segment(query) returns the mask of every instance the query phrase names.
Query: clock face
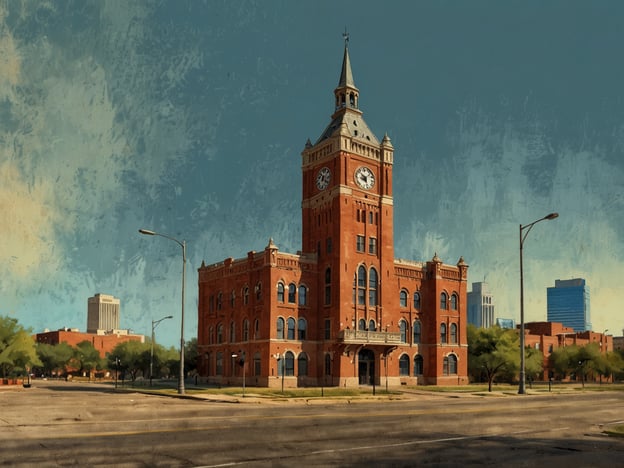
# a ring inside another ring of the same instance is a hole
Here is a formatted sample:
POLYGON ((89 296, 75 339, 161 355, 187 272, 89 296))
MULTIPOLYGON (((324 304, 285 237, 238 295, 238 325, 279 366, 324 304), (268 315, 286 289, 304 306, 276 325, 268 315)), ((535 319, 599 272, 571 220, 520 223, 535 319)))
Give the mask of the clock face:
POLYGON ((329 168, 325 167, 323 167, 318 173, 316 179, 316 185, 319 190, 324 190, 328 186, 331 179, 331 172, 329 168))
POLYGON ((375 182, 375 178, 374 174, 370 168, 366 167, 359 167, 355 172, 354 176, 355 178, 355 182, 362 188, 368 190, 374 187, 375 182))

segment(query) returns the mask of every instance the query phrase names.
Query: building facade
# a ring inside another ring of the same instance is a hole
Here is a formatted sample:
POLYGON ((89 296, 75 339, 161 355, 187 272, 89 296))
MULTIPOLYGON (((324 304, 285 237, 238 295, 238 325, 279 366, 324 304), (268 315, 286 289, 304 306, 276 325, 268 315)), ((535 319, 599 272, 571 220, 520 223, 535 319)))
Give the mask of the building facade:
POLYGON ((489 290, 487 282, 477 282, 472 284, 472 290, 467 294, 468 308, 468 322, 478 327, 489 328, 495 324, 495 307, 493 302, 492 295, 489 290))
POLYGON ((334 91, 334 112, 328 125, 314 145, 308 140, 302 153, 302 250, 296 254, 281 252, 271 239, 261 252, 250 251, 246 258, 232 259, 199 267, 198 342, 201 376, 208 382, 222 384, 240 384, 244 374, 247 384, 272 387, 425 384, 467 384, 467 265, 461 257, 455 265, 444 264, 436 253, 430 261, 420 262, 396 259, 394 255, 392 178, 394 149, 387 134, 380 142, 367 125, 359 106, 360 94, 354 82, 346 43, 338 86, 334 91))
POLYGON ((143 343, 146 338, 142 335, 129 334, 126 330, 121 330, 117 333, 105 334, 83 333, 76 329, 63 328, 55 331, 47 331, 35 334, 35 341, 38 343, 44 343, 52 345, 56 345, 60 343, 66 343, 71 346, 75 347, 79 343, 86 341, 90 342, 99 353, 100 357, 105 358, 118 344, 133 341, 137 341, 143 343))
POLYGON ((87 333, 98 333, 98 331, 108 331, 119 330, 120 326, 120 300, 110 295, 98 293, 88 299, 87 333))
POLYGON ((558 322, 577 331, 587 331, 591 330, 590 308, 590 290, 584 279, 578 278, 567 280, 556 280, 554 287, 547 288, 547 322, 558 322))

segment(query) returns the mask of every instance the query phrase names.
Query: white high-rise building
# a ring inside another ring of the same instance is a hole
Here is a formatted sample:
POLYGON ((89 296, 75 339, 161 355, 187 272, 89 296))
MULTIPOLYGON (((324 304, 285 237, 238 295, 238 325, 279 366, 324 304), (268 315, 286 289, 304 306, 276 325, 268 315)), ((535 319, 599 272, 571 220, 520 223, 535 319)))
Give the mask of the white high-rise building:
POLYGON ((110 295, 102 294, 98 293, 88 299, 88 314, 87 333, 93 333, 97 334, 103 332, 119 330, 120 326, 120 300, 110 295))
POLYGON ((487 283, 483 282, 479 282, 475 283, 472 283, 472 291, 467 293, 468 309, 468 322, 478 327, 489 328, 495 324, 495 309, 491 293, 489 292, 487 283))

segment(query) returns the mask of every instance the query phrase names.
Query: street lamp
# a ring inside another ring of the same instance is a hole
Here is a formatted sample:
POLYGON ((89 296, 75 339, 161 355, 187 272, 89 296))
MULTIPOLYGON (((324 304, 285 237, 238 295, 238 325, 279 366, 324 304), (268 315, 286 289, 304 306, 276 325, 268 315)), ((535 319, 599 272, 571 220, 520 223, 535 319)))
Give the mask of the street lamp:
MULTIPOLYGON (((243 351, 239 351, 240 353, 240 359, 239 358, 238 363, 242 368, 243 375, 242 382, 242 396, 244 399, 245 395, 245 381, 246 359, 245 352, 243 351)), ((231 357, 235 359, 239 356, 238 354, 233 353, 232 352, 231 357)))
POLYGON ((151 341, 150 362, 150 387, 152 386, 153 370, 153 359, 154 349, 155 333, 155 329, 158 324, 164 320, 174 318, 170 315, 155 321, 152 319, 151 341))
POLYGON ((523 273, 523 245, 526 238, 532 227, 539 222, 545 220, 551 220, 558 217, 558 213, 554 212, 529 224, 524 226, 520 223, 519 232, 520 270, 520 342, 520 377, 518 394, 525 394, 525 339, 524 308, 523 273))
POLYGON ((182 249, 182 257, 183 261, 182 276, 181 311, 181 322, 180 345, 180 367, 178 387, 178 394, 185 394, 184 377, 184 310, 185 288, 185 277, 186 255, 186 243, 175 238, 149 230, 143 229, 139 229, 139 233, 146 235, 163 237, 177 243, 182 249))

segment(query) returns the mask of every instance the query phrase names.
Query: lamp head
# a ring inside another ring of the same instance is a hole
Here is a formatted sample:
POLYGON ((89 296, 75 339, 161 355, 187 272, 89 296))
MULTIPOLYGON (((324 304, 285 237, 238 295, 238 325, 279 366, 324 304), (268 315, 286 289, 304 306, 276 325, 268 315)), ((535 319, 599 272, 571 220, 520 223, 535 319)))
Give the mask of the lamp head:
POLYGON ((557 218, 559 216, 557 212, 554 212, 549 214, 543 219, 550 220, 557 218))
POLYGON ((150 230, 143 229, 139 229, 139 233, 146 235, 155 235, 155 232, 150 230))

